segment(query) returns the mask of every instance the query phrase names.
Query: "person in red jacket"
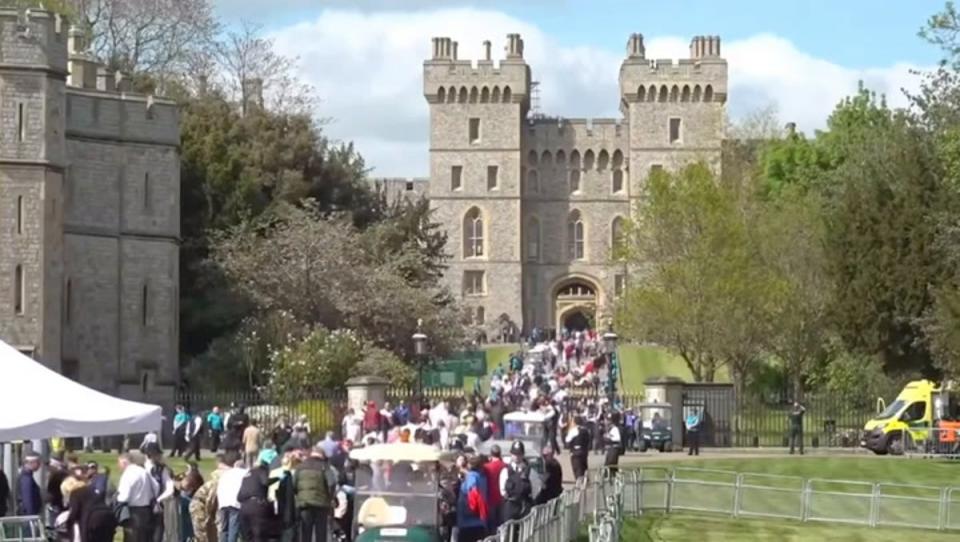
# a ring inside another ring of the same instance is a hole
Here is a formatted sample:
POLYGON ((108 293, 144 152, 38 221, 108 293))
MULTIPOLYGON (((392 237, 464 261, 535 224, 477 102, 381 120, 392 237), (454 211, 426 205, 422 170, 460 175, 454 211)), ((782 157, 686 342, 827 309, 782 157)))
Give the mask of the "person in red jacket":
POLYGON ((369 401, 364 414, 363 423, 363 434, 365 435, 372 432, 379 432, 380 426, 380 414, 374 401, 369 401))
POLYGON ((500 482, 501 471, 507 466, 502 459, 502 453, 499 445, 493 445, 490 450, 490 457, 483 467, 487 481, 489 512, 488 524, 489 526, 489 532, 494 533, 498 529, 502 522, 502 509, 503 497, 501 493, 500 482))

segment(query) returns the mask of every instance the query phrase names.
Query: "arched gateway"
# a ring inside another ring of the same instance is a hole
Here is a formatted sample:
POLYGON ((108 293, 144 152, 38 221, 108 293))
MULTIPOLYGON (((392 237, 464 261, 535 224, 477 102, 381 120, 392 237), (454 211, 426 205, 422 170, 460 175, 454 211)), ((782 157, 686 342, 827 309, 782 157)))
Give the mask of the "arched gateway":
POLYGON ((599 303, 599 290, 593 281, 580 277, 574 277, 561 280, 553 290, 553 306, 555 318, 555 325, 558 330, 565 328, 573 331, 577 331, 596 327, 597 308, 599 303))

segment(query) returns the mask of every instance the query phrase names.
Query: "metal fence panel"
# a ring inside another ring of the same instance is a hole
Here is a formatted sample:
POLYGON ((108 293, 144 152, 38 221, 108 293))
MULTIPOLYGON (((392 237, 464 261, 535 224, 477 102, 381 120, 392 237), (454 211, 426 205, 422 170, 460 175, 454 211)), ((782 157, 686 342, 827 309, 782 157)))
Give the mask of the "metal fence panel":
POLYGON ((805 520, 870 525, 874 525, 874 496, 875 484, 857 481, 843 481, 812 479, 807 482, 805 490, 806 502, 805 520))
POLYGON ((938 529, 943 527, 945 523, 945 512, 943 504, 945 493, 943 489, 937 487, 897 484, 877 484, 877 510, 876 525, 938 529))
POLYGON ((676 468, 671 483, 669 509, 719 513, 733 515, 735 508, 737 472, 700 469, 676 468))
POLYGON ((740 475, 736 515, 752 517, 772 517, 801 520, 803 516, 803 499, 804 479, 800 477, 746 473, 740 475))

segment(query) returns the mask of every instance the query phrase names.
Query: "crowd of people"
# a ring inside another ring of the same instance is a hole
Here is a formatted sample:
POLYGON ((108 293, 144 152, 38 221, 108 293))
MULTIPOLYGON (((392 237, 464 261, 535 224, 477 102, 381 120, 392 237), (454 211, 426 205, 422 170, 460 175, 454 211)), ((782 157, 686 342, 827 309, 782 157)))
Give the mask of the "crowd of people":
POLYGON ((282 542, 326 542, 331 534, 341 541, 349 541, 354 533, 354 506, 358 469, 363 479, 366 467, 349 458, 352 448, 382 443, 423 443, 452 453, 457 460, 441 468, 435 480, 439 490, 437 516, 444 539, 471 542, 493 533, 503 522, 523 518, 533 506, 553 499, 562 493, 563 474, 556 456, 569 451, 576 478, 585 476, 590 452, 605 454, 605 464, 614 467, 624 450, 619 404, 607 399, 576 400, 570 392, 574 387, 596 385, 605 362, 595 332, 565 333, 557 340, 539 342, 525 352, 517 352, 489 378, 489 390, 464 399, 367 404, 361 409, 347 410, 337 431, 317 435, 304 415, 291 424, 286 418, 256 420, 241 406, 190 414, 187 407, 177 406, 172 421, 173 443, 169 455, 187 460, 186 472, 173 474, 155 432, 147 435, 139 449, 120 454, 118 464, 121 474, 115 489, 109 482, 109 471, 94 464, 82 464, 73 456, 50 463, 50 481, 43 493, 34 481, 40 458, 31 454, 24 462, 18 486, 18 514, 46 516, 62 538, 76 542, 107 542, 121 528, 126 542, 160 542, 171 529, 178 529, 180 541, 257 542, 276 539, 282 542), (511 412, 539 413, 542 424, 534 439, 514 438, 504 418, 511 412), (201 473, 196 462, 207 448, 216 455, 217 466, 211 473, 201 473), (172 507, 179 509, 179 524, 172 525, 165 513, 172 507))

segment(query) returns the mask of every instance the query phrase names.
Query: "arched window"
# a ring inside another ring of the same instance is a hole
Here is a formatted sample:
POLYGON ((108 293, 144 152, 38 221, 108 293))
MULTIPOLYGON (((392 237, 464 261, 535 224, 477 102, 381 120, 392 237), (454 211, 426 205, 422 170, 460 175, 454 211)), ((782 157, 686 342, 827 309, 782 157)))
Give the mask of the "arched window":
POLYGON ((484 226, 482 214, 478 208, 474 207, 468 211, 464 217, 463 230, 464 258, 476 258, 483 257, 484 253, 484 226))
POLYGON ((684 85, 681 96, 681 102, 689 102, 691 97, 691 90, 689 86, 690 85, 684 85))
POLYGON ((597 160, 597 167, 598 171, 605 171, 609 164, 609 156, 608 152, 604 149, 599 152, 597 160))
POLYGON ((437 100, 441 103, 445 102, 446 98, 446 91, 445 87, 441 87, 438 89, 437 96, 437 100))
POLYGON ((527 244, 527 255, 526 259, 529 261, 539 261, 540 257, 541 233, 540 221, 536 216, 528 217, 526 234, 527 244))
POLYGON ((569 171, 569 193, 574 194, 579 193, 581 189, 581 171, 578 169, 573 169, 569 171))
POLYGON ((622 192, 624 188, 623 177, 623 169, 614 169, 612 177, 612 193, 618 193, 622 192))
POLYGON ((692 99, 693 102, 697 102, 701 101, 701 97, 702 91, 701 87, 699 84, 694 86, 693 92, 692 99))
POLYGON ((679 99, 679 87, 675 84, 671 89, 669 102, 677 102, 679 99))
POLYGON ((652 85, 648 88, 647 95, 647 101, 649 102, 653 102, 656 100, 657 94, 656 86, 652 85))
POLYGON ((576 260, 582 260, 585 256, 585 229, 581 214, 578 210, 574 210, 568 215, 567 230, 568 246, 569 258, 576 260))
POLYGON ((479 93, 477 87, 472 87, 470 91, 469 102, 474 104, 478 102, 479 93))
POLYGON ((490 92, 488 87, 483 87, 481 92, 480 101, 482 103, 489 103, 490 99, 490 92))
POLYGON ((511 91, 509 86, 505 86, 503 90, 502 101, 505 103, 510 103, 512 98, 511 91))
POLYGON ((499 86, 494 86, 491 97, 491 102, 495 103, 499 103, 501 99, 501 95, 499 86))
POLYGON ((637 95, 637 100, 638 102, 642 102, 646 100, 646 89, 643 85, 638 88, 637 95))
POLYGON ((461 87, 459 92, 458 101, 460 103, 466 103, 468 99, 468 92, 466 87, 461 87))
POLYGON ((457 99, 457 92, 455 87, 451 86, 448 91, 447 94, 447 102, 450 103, 454 103, 457 99))
POLYGON ((566 167, 566 160, 567 160, 565 152, 561 149, 556 152, 555 160, 556 166, 562 168, 566 167))
POLYGON ((538 172, 534 169, 530 169, 527 174, 527 192, 533 194, 540 193, 540 186, 538 172))
POLYGON ((623 153, 618 149, 613 153, 612 164, 612 168, 618 169, 623 166, 623 153))
POLYGON ((477 306, 475 313, 475 321, 476 325, 485 325, 485 310, 483 306, 477 306))
POLYGON ((624 219, 620 216, 615 217, 611 223, 611 250, 614 257, 622 250, 624 246, 625 224, 624 219))
POLYGON ((570 156, 570 167, 574 169, 580 169, 581 165, 581 159, 579 151, 573 150, 570 156))
POLYGON ((547 168, 551 167, 553 161, 551 152, 546 150, 541 154, 540 160, 541 166, 547 168))
POLYGON ((528 154, 528 165, 532 167, 536 167, 538 163, 538 153, 534 150, 530 150, 528 154))
POLYGON ((706 102, 712 102, 713 100, 713 90, 712 85, 707 84, 705 88, 703 97, 703 101, 706 102))
POLYGON ((660 102, 666 102, 667 100, 668 93, 668 89, 666 85, 662 85, 660 89, 658 100, 660 102))
POLYGON ((591 170, 594 165, 594 154, 592 150, 587 150, 584 155, 583 162, 583 169, 587 171, 591 170))
POLYGON ((24 273, 22 265, 16 265, 14 272, 14 310, 15 314, 21 315, 25 313, 25 286, 24 273))

